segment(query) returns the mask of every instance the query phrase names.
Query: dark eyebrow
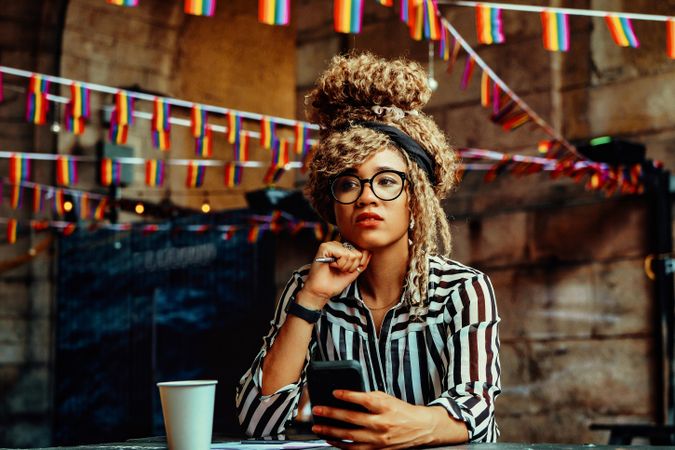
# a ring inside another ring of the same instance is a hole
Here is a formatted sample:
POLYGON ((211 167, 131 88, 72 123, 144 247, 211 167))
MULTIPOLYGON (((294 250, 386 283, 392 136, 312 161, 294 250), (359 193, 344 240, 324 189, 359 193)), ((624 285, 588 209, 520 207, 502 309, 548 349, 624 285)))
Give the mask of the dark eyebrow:
MULTIPOLYGON (((374 173, 380 172, 381 171, 390 170, 401 171, 388 166, 378 166, 380 167, 376 167, 374 173)), ((354 168, 350 168, 345 170, 341 173, 344 174, 353 175, 357 173, 357 170, 354 168)))

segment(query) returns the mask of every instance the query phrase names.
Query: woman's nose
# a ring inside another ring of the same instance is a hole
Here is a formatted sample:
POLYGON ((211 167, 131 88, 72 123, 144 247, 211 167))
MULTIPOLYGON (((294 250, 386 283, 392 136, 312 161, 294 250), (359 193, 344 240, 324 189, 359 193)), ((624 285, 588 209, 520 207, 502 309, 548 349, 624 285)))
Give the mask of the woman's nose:
POLYGON ((372 185, 369 181, 368 183, 364 183, 363 189, 359 198, 358 202, 361 203, 370 203, 377 200, 377 195, 376 197, 372 189, 372 185))

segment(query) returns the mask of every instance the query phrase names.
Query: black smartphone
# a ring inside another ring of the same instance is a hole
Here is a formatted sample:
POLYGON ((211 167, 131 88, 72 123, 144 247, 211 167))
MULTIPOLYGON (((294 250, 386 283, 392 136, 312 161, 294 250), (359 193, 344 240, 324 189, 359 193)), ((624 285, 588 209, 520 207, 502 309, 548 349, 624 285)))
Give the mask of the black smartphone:
MULTIPOLYGON (((334 390, 339 389, 365 392, 362 370, 360 363, 354 360, 339 360, 337 361, 311 361, 307 371, 310 402, 312 406, 326 406, 357 411, 368 412, 363 406, 337 399, 333 394, 334 390)), ((341 421, 313 415, 314 423, 345 428, 358 428, 355 425, 341 421)))

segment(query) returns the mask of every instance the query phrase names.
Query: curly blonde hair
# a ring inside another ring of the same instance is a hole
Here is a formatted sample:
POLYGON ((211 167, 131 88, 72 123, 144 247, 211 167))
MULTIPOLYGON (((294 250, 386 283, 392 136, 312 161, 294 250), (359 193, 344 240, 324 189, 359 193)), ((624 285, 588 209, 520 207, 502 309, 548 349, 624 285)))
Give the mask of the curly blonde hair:
POLYGON ((410 242, 410 259, 404 285, 404 297, 414 310, 425 307, 428 289, 428 254, 433 253, 446 256, 451 252, 451 239, 448 221, 440 202, 455 186, 458 157, 432 118, 419 111, 429 100, 431 93, 424 70, 418 63, 404 59, 386 60, 369 53, 353 54, 344 56, 334 56, 327 70, 318 78, 315 87, 306 98, 308 119, 320 126, 320 139, 313 152, 306 189, 310 202, 325 221, 335 224, 334 203, 330 191, 330 179, 346 170, 360 165, 376 153, 385 149, 397 150, 407 163, 409 186, 411 221, 414 225, 409 233, 410 242), (359 121, 375 121, 398 128, 420 144, 434 161, 436 183, 432 186, 426 173, 384 134, 353 123, 359 121), (385 108, 377 114, 372 107, 378 105, 385 108), (396 108, 407 112, 400 115, 396 108))

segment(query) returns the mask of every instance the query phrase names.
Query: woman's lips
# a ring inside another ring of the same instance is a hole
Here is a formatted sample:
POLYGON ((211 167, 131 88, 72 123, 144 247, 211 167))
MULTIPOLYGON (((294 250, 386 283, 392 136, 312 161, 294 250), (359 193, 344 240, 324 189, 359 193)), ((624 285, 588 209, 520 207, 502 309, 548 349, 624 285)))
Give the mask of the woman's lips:
POLYGON ((383 221, 382 217, 374 213, 360 213, 356 218, 356 225, 360 227, 367 228, 372 228, 377 226, 383 221))

